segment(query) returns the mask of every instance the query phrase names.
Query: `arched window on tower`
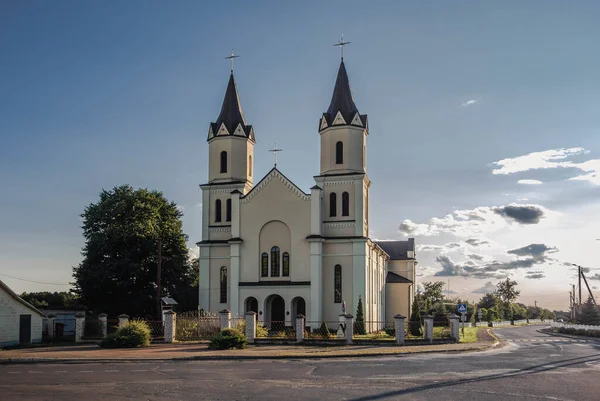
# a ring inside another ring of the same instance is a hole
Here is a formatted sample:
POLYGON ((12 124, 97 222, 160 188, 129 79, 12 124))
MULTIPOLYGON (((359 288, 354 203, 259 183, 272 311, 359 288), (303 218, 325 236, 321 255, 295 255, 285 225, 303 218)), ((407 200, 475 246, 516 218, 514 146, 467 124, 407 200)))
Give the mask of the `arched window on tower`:
POLYGON ((220 173, 227 173, 227 152, 225 151, 221 151, 220 156, 220 173))
POLYGON ((337 303, 341 303, 342 301, 342 268, 339 264, 334 266, 334 302, 337 303))
POLYGON ((347 192, 343 192, 342 197, 342 216, 349 216, 349 193, 347 192))
POLYGON ((248 171, 250 178, 252 175, 252 155, 249 155, 248 158, 248 171))
POLYGON ((220 270, 220 303, 227 303, 227 267, 223 266, 220 270))
POLYGON ((221 222, 222 220, 222 203, 220 199, 217 199, 215 202, 215 222, 221 222))
POLYGON ((279 277, 280 275, 280 248, 276 246, 275 246, 271 248, 271 277, 279 277))
POLYGON ((343 164, 343 142, 339 141, 336 144, 336 164, 343 164))
POLYGON ((269 273, 268 264, 268 255, 265 251, 261 256, 261 277, 268 277, 268 271, 269 273))
POLYGON ((232 201, 231 199, 227 199, 226 202, 226 221, 229 222, 231 221, 232 207, 232 201))
POLYGON ((333 193, 330 193, 330 217, 335 217, 337 214, 337 197, 335 192, 331 192, 333 193))
POLYGON ((284 252, 283 255, 283 256, 282 277, 289 277, 290 273, 290 267, 289 254, 288 252, 284 252))

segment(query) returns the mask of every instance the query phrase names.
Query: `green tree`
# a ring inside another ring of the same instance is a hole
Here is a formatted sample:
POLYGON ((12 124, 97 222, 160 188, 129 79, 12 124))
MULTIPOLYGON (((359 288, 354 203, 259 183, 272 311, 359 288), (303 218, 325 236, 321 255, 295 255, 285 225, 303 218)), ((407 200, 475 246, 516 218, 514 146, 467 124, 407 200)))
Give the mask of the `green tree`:
POLYGON ((411 335, 419 337, 423 335, 421 319, 421 298, 417 292, 414 297, 410 319, 409 326, 409 330, 411 335))
POLYGON ((357 334, 362 335, 366 334, 366 329, 365 325, 364 312, 363 304, 361 296, 359 296, 358 301, 357 308, 356 317, 354 325, 354 333, 357 334))
POLYGON ((520 291, 516 290, 517 282, 508 278, 504 281, 502 281, 497 284, 497 287, 495 292, 498 296, 504 303, 504 318, 511 320, 513 319, 512 312, 510 305, 512 303, 517 299, 520 294, 520 291))
POLYGON ((424 282, 423 285, 424 290, 423 291, 422 296, 425 302, 425 309, 430 310, 436 302, 442 301, 444 297, 443 292, 444 282, 440 281, 435 282, 424 282))
POLYGON ((75 292, 89 309, 97 313, 104 312, 114 316, 123 313, 139 317, 157 316, 157 296, 156 292, 158 243, 162 243, 161 296, 169 295, 176 299, 180 305, 190 305, 190 309, 197 308, 197 293, 189 300, 194 279, 181 221, 182 214, 175 203, 168 201, 161 192, 144 189, 135 190, 126 184, 100 193, 99 202, 88 205, 82 215, 85 244, 82 251, 83 260, 74 270, 75 292))
POLYGON ((80 307, 79 300, 75 294, 71 292, 52 292, 45 291, 41 292, 30 292, 32 293, 23 292, 20 297, 37 308, 67 309, 80 307))
POLYGON ((600 311, 596 305, 593 302, 592 298, 588 297, 587 301, 582 305, 580 315, 579 313, 578 320, 579 324, 590 325, 600 325, 600 311))

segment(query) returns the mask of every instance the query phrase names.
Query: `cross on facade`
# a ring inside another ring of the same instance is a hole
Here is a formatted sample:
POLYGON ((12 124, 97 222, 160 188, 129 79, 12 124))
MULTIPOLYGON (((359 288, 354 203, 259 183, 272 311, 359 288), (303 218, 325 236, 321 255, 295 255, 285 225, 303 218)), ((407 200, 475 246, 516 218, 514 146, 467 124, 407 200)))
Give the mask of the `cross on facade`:
POLYGON ((239 57, 241 56, 235 55, 235 54, 233 50, 232 48, 231 55, 224 58, 230 60, 231 66, 230 65, 230 70, 233 74, 234 66, 234 59, 239 57))
POLYGON ((344 38, 342 33, 341 37, 340 42, 337 43, 332 46, 335 46, 340 47, 341 53, 341 58, 343 61, 343 52, 344 46, 351 43, 351 42, 344 41, 344 38))
POLYGON ((268 151, 273 152, 274 156, 274 166, 277 167, 278 161, 278 152, 280 152, 284 150, 279 148, 278 149, 277 142, 275 142, 275 145, 273 149, 272 149, 268 151))

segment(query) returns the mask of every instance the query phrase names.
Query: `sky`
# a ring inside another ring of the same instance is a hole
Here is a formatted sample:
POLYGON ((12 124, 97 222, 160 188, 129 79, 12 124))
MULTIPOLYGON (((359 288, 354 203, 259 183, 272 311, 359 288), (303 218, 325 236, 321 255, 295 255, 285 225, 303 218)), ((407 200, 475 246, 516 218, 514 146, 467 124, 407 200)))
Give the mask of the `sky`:
POLYGON ((229 74, 228 53, 236 51, 235 76, 246 120, 256 129, 255 171, 258 178, 272 169, 271 149, 276 141, 281 148, 278 168, 307 192, 319 168, 318 118, 328 108, 339 63, 339 49, 332 46, 343 35, 348 42, 344 56, 356 105, 369 116, 368 167, 371 188, 370 234, 373 239, 416 238, 419 281, 445 281, 451 295, 476 300, 506 276, 518 281, 522 301, 554 309, 567 308, 570 285, 576 283, 575 263, 585 267, 596 296, 600 296, 600 263, 595 255, 600 247, 600 103, 599 2, 590 1, 419 2, 381 1, 368 5, 361 1, 245 2, 149 1, 57 2, 4 0, 0 6, 0 279, 17 291, 68 290, 73 266, 80 262, 83 243, 80 215, 86 206, 97 201, 100 191, 123 184, 160 190, 184 211, 183 224, 192 252, 201 237, 201 192, 198 185, 207 182, 208 126, 218 117, 229 74))

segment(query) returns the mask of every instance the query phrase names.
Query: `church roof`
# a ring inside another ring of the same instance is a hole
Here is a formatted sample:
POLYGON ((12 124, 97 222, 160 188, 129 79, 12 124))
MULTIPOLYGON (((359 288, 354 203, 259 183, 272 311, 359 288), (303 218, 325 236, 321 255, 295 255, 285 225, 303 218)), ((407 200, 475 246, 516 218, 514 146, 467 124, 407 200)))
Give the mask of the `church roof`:
POLYGON ((405 260, 414 259, 414 250, 415 252, 414 238, 410 238, 405 241, 374 241, 379 246, 389 255, 391 260, 405 260), (408 256, 408 251, 413 251, 413 256, 411 257, 408 256))
MULTIPOLYGON (((366 127, 367 119, 367 115, 360 115, 360 114, 354 102, 350 87, 349 80, 343 60, 342 60, 339 68, 335 85, 331 101, 327 112, 323 114, 323 118, 327 121, 327 125, 332 125, 339 111, 347 126, 348 125, 357 125, 351 123, 356 115, 358 114, 363 127, 366 127)), ((323 124, 321 124, 322 130, 323 128, 323 124)))
POLYGON ((411 283, 413 282, 409 279, 399 274, 389 271, 388 272, 386 276, 386 284, 389 283, 411 283))
POLYGON ((243 114, 241 105, 233 73, 233 71, 230 76, 225 95, 220 113, 216 121, 210 125, 209 140, 215 136, 226 134, 229 135, 234 135, 239 126, 241 129, 241 135, 254 140, 252 126, 247 124, 243 114), (228 132, 218 132, 223 124, 228 132))

